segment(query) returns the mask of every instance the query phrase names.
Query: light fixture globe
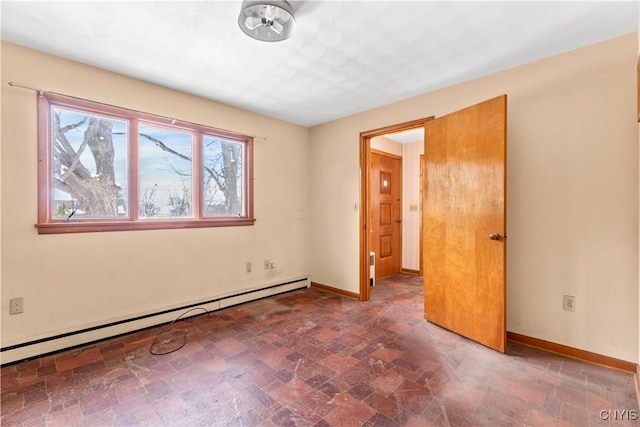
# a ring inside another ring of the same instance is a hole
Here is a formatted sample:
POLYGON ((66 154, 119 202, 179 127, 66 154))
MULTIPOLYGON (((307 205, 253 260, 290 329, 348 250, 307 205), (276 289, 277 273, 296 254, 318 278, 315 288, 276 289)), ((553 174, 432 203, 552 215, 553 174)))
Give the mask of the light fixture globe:
POLYGON ((238 23, 242 31, 251 37, 257 40, 271 42, 284 40, 290 37, 294 34, 296 28, 296 24, 292 9, 289 3, 283 0, 264 0, 260 1, 244 1, 238 19, 238 23))

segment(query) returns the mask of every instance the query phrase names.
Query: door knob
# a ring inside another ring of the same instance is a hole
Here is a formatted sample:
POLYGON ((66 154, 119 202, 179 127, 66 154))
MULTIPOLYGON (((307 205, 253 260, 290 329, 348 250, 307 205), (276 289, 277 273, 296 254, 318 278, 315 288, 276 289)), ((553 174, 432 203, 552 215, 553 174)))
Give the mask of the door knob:
POLYGON ((501 240, 501 235, 498 233, 494 233, 496 232, 489 234, 489 239, 492 240, 501 240))

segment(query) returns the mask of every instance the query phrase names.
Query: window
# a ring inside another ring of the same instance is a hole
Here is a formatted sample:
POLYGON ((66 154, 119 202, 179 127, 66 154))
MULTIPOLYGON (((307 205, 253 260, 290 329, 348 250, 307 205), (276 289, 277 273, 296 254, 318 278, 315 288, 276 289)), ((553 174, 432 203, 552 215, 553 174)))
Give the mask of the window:
POLYGON ((206 227, 248 225, 254 224, 252 204, 252 138, 230 132, 56 94, 44 93, 39 98, 39 214, 37 226, 40 234, 99 231, 206 227))

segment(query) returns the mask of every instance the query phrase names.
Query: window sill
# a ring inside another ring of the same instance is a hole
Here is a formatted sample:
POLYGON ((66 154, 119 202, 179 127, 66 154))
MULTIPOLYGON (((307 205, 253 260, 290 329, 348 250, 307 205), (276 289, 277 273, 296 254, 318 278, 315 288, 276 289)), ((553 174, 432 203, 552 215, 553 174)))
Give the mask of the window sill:
POLYGON ((126 221, 108 221, 100 222, 96 221, 41 223, 35 225, 38 230, 38 234, 56 234, 75 233, 96 232, 119 231, 151 230, 174 229, 197 228, 231 227, 236 226, 250 226, 255 224, 255 218, 223 218, 221 219, 189 220, 166 220, 160 221, 156 220, 126 221))

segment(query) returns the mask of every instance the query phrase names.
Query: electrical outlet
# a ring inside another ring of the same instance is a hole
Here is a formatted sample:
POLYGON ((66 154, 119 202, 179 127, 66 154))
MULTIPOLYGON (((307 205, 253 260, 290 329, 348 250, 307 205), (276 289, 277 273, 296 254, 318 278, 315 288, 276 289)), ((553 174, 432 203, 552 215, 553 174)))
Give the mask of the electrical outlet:
POLYGON ((575 311, 575 296, 565 295, 563 297, 563 309, 567 311, 575 311))
POLYGON ((251 262, 247 262, 246 265, 246 272, 249 273, 252 271, 252 266, 251 262))
POLYGON ((10 309, 9 314, 11 315, 20 314, 24 312, 24 301, 23 297, 18 297, 20 298, 14 298, 10 299, 10 309))
POLYGON ((268 259, 264 261, 264 269, 267 270, 271 268, 271 263, 268 259))

